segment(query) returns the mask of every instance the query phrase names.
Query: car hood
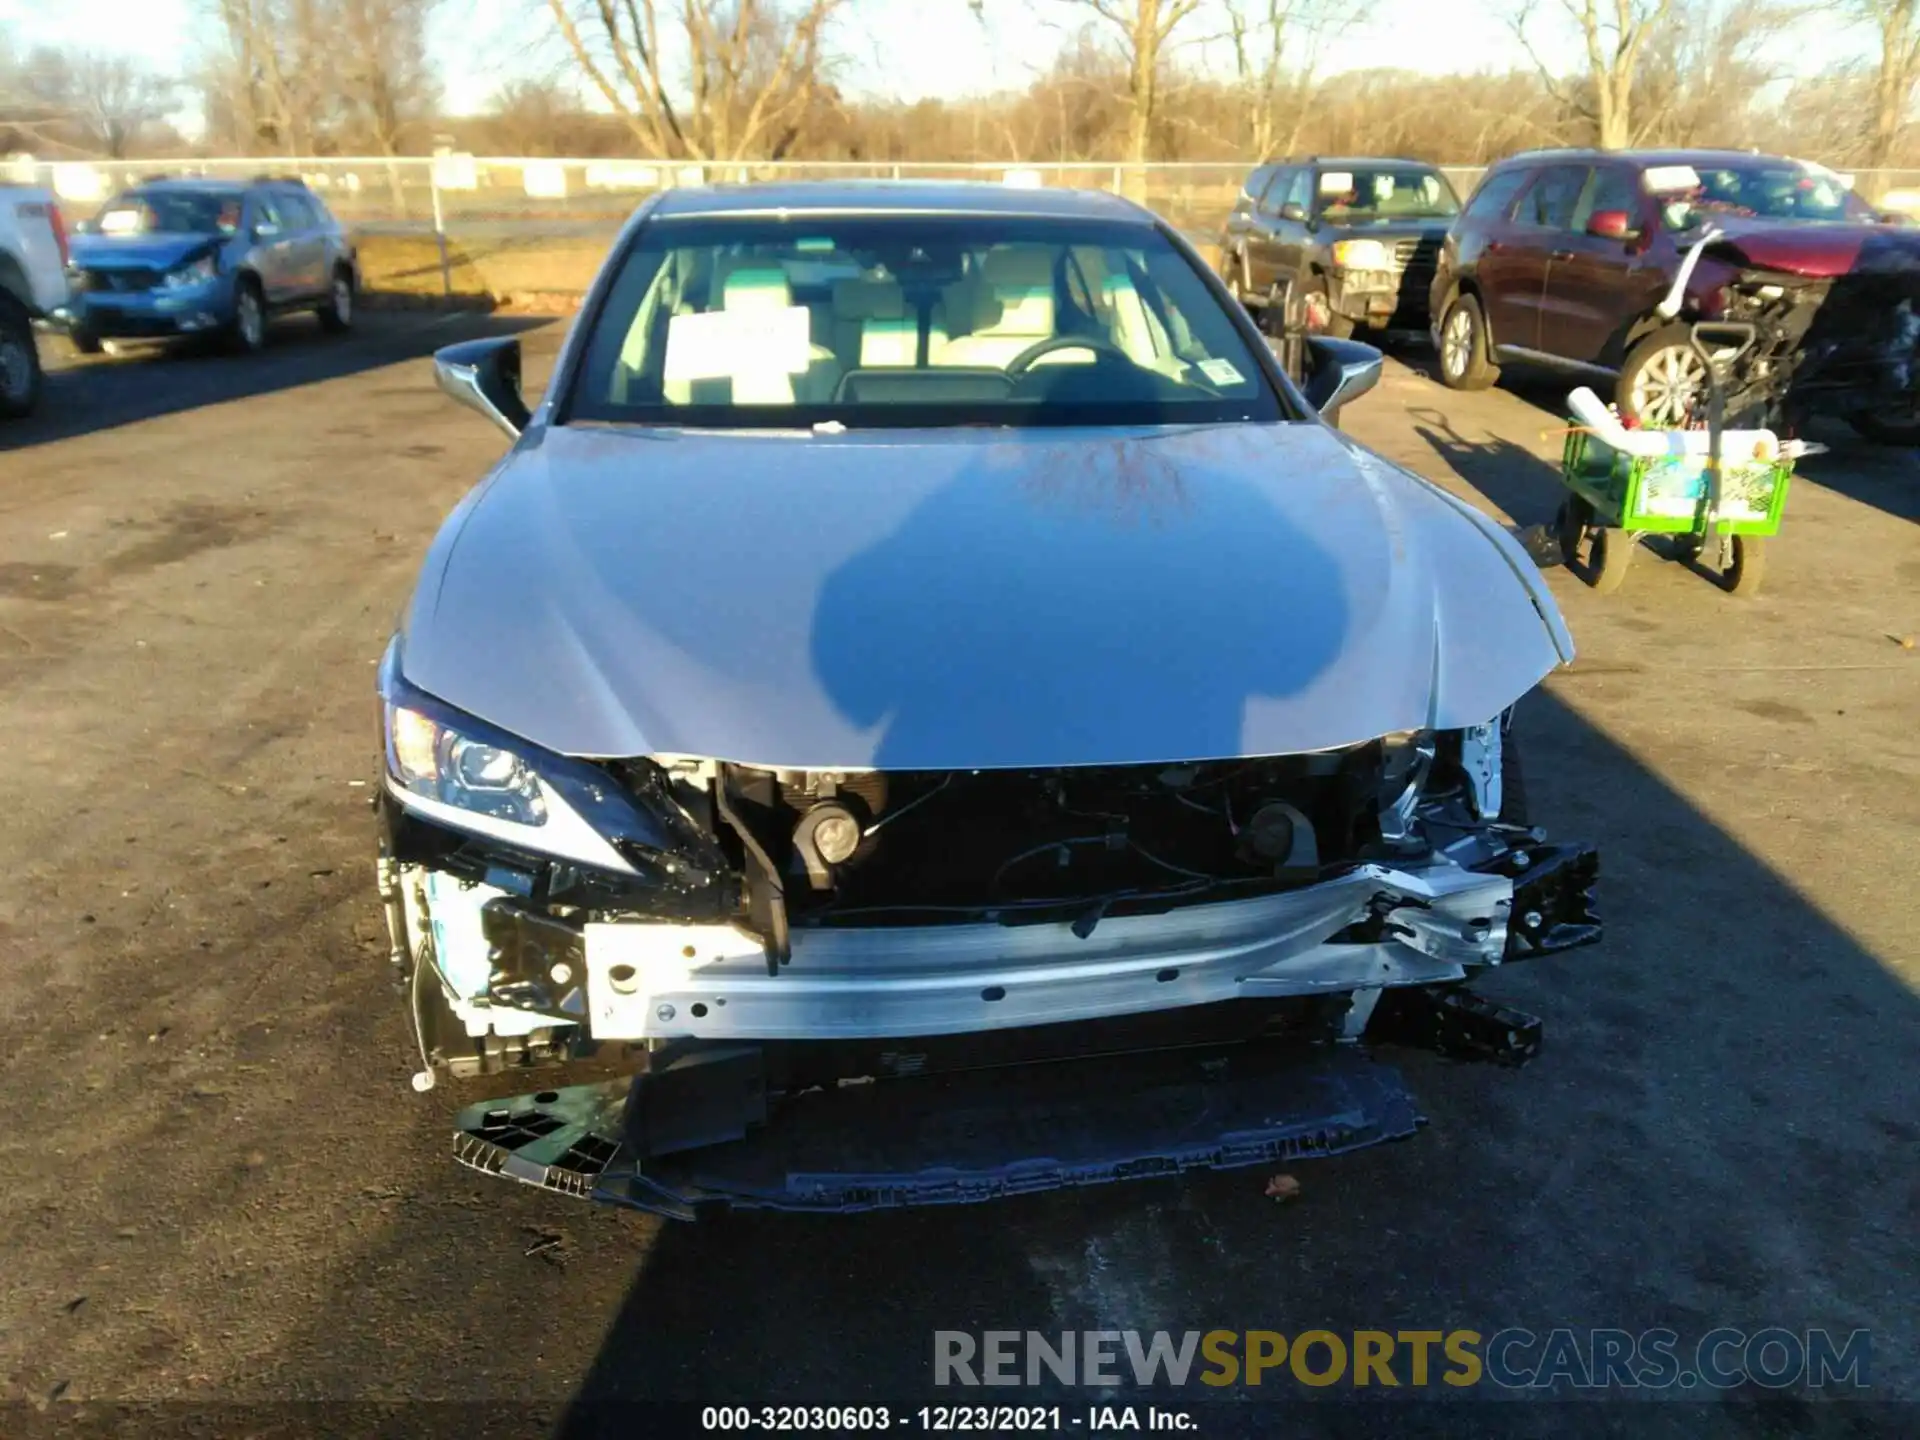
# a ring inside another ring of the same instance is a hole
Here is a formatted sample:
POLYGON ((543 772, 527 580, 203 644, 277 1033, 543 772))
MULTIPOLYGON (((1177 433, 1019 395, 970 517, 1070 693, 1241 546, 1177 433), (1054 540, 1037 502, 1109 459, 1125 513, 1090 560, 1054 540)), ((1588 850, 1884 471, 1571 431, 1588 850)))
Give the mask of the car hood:
POLYGON ((1445 238, 1451 222, 1445 219, 1391 219, 1334 223, 1322 222, 1315 237, 1323 244, 1342 239, 1376 239, 1390 242, 1402 239, 1424 239, 1437 241, 1445 238))
POLYGON ((216 247, 221 241, 219 236, 192 234, 165 234, 160 235, 104 236, 75 236, 70 239, 70 252, 74 264, 91 268, 138 268, 167 269, 216 247))
POLYGON ((1726 234, 1715 248, 1732 252, 1732 258, 1747 267, 1812 278, 1835 278, 1859 271, 1913 267, 1920 259, 1920 236, 1910 230, 1871 223, 1771 222, 1764 220, 1715 218, 1713 223, 1726 234))
POLYGON ((1466 505, 1315 423, 1123 430, 967 430, 778 434, 535 427, 448 521, 430 552, 401 636, 401 671, 422 690, 549 749, 578 756, 694 755, 784 769, 983 769, 1143 763, 1288 753, 1354 743, 1396 730, 1487 722, 1573 652, 1537 570, 1511 536, 1466 505))

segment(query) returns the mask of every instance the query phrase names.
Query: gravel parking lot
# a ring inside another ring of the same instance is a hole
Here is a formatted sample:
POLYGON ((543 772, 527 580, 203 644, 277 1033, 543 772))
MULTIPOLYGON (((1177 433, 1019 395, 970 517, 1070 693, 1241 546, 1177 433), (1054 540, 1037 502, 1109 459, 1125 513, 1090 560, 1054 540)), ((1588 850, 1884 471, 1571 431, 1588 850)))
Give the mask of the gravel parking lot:
MULTIPOLYGON (((436 523, 500 451, 499 436, 434 391, 426 356, 435 345, 509 324, 488 317, 369 314, 349 339, 290 322, 262 360, 113 358, 59 369, 38 420, 0 430, 0 705, 13 817, 0 833, 0 1077, 14 1117, 0 1134, 0 1399, 43 1409, 93 1401, 488 1401, 470 1432, 540 1433, 600 1402, 634 1399, 926 1403, 933 1330, 1669 1327, 1692 1337, 1720 1325, 1872 1331, 1872 1397, 1906 1407, 1861 1413, 1792 1395, 1732 1405, 1395 1410, 1399 1428, 1577 1434, 1912 1433, 1919 1399, 1920 1136, 1919 651, 1920 462, 1836 436, 1796 489, 1763 595, 1739 601, 1648 555, 1612 598, 1549 569, 1581 653, 1521 714, 1537 819, 1603 845, 1607 944, 1504 975, 1494 994, 1547 1017, 1547 1050, 1522 1073, 1402 1058, 1432 1125, 1407 1143, 1298 1167, 1302 1199, 1277 1207, 1250 1171, 970 1207, 820 1220, 739 1217, 709 1229, 593 1209, 457 1170, 448 1153, 451 1110, 484 1089, 409 1090, 410 1047, 371 883, 374 665, 436 523)), ((1547 520, 1556 501, 1551 385, 1456 395, 1431 382, 1413 351, 1348 419, 1354 435, 1524 528, 1547 520)), ((1222 1427, 1273 1417, 1249 1390, 1204 1412, 1222 1427)), ((544 379, 561 327, 525 324, 531 377, 544 379)), ((1347 1412, 1316 1405, 1287 1426, 1335 1434, 1347 1412)), ((327 1424, 365 1433, 364 1413, 334 1407, 327 1424)))

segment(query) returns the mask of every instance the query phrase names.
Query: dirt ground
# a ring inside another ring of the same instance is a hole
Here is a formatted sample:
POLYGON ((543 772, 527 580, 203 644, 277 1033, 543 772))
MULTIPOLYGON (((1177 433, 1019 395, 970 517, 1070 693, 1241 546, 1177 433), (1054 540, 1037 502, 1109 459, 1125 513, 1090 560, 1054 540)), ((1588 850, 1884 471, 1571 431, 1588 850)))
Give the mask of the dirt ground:
MULTIPOLYGON (((1794 492, 1766 592, 1749 603, 1643 554, 1621 593, 1605 599, 1549 569, 1581 653, 1521 713, 1536 819, 1603 846, 1606 945, 1504 974, 1492 992, 1547 1018, 1547 1049, 1523 1072, 1400 1061, 1432 1124, 1406 1143, 1298 1167, 1302 1198, 1276 1207, 1255 1171, 1146 1182, 974 1207, 828 1219, 737 1218, 707 1229, 597 1209, 460 1171, 449 1157, 449 1117, 478 1087, 410 1091, 411 1051, 371 885, 375 664, 435 526, 502 449, 498 435, 434 391, 426 356, 437 343, 521 324, 538 384, 561 330, 477 316, 371 315, 343 340, 290 321, 263 358, 118 358, 62 370, 39 419, 0 430, 0 726, 12 803, 0 837, 0 1084, 14 1105, 0 1136, 0 1434, 97 1401, 330 1403, 314 1421, 345 1435, 375 1428, 350 1402, 463 1401, 466 1433, 550 1433, 621 1399, 928 1403, 936 1329, 1416 1329, 1584 1326, 1872 1331, 1871 1397, 1902 1408, 1858 1413, 1798 1394, 1732 1404, 1393 1406, 1393 1429, 1436 1433, 1915 1434, 1920 1398, 1920 897, 1919 652, 1898 642, 1920 631, 1920 460, 1837 437, 1794 492)), ((1522 527, 1552 512, 1552 386, 1455 396, 1402 363, 1349 417, 1351 433, 1522 527)), ((1275 1408, 1293 1389, 1208 1408, 1200 1432, 1348 1433, 1347 1407, 1275 1408)), ((171 1413, 259 1429, 264 1411, 171 1413)))

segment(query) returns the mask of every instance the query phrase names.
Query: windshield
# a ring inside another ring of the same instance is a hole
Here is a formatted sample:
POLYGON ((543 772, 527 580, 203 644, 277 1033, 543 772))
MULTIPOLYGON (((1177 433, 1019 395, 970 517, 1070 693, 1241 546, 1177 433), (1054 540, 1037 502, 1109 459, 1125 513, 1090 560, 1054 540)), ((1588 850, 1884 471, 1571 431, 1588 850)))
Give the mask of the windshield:
POLYGON ((1815 222, 1871 219, 1871 210, 1834 174, 1792 163, 1756 161, 1750 164, 1707 166, 1665 166, 1648 169, 1648 187, 1660 198, 1663 222, 1669 230, 1684 232, 1696 228, 1717 216, 1815 222))
POLYGON ((855 215, 663 219, 642 227, 593 322, 566 418, 729 427, 812 425, 881 426, 1130 424, 1283 419, 1280 402, 1232 318, 1190 263, 1157 231, 1139 225, 987 216, 855 215))
POLYGON ((1451 218, 1458 213, 1459 203, 1450 185, 1439 171, 1429 168, 1400 166, 1392 167, 1362 167, 1318 172, 1314 214, 1335 224, 1362 223, 1373 220, 1413 218, 1451 218))
POLYGON ((239 228, 242 204, 240 196, 228 193, 180 190, 126 191, 107 204, 96 218, 95 229, 103 235, 122 235, 168 233, 231 235, 239 228))

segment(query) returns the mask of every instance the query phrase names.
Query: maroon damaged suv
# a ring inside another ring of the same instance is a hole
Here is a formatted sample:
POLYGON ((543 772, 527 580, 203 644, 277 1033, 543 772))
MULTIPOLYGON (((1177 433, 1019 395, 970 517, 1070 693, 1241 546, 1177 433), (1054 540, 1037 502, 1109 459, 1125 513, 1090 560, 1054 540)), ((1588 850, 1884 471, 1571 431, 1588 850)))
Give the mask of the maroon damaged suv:
POLYGON ((1694 319, 1754 322, 1758 340, 1731 377, 1728 415, 1790 429, 1816 410, 1846 418, 1871 439, 1920 444, 1920 236, 1864 204, 1839 175, 1804 162, 1743 152, 1553 150, 1519 154, 1490 167, 1447 235, 1431 290, 1432 331, 1442 382, 1457 390, 1488 386, 1504 362, 1531 362, 1612 378, 1621 412, 1664 427, 1698 421, 1704 405, 1706 368, 1689 341, 1694 319), (1657 314, 1695 241, 1717 229, 1686 281, 1681 309, 1670 321, 1657 314))

